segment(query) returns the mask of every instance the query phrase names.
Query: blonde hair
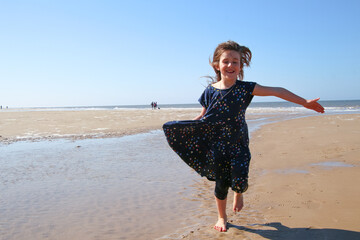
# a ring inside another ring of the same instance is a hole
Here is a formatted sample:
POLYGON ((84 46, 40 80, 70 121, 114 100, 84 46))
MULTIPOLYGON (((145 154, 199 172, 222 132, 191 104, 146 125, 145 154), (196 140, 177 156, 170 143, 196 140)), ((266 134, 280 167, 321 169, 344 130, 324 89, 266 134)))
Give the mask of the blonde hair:
POLYGON ((250 66, 252 55, 251 51, 247 47, 239 45, 239 44, 233 41, 229 41, 221 43, 217 46, 217 47, 214 52, 213 58, 209 60, 210 64, 213 68, 216 74, 216 78, 210 77, 213 81, 213 82, 217 82, 221 80, 221 74, 219 70, 217 70, 217 69, 219 65, 220 57, 225 51, 232 50, 238 52, 240 55, 240 72, 238 76, 239 80, 243 80, 244 74, 244 73, 243 69, 244 65, 248 67, 250 66))

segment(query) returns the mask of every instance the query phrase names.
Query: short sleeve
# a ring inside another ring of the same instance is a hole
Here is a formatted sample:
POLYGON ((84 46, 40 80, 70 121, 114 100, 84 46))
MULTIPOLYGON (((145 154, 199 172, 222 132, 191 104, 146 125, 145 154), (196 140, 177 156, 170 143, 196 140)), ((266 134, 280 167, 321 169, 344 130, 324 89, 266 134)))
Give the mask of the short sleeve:
POLYGON ((248 83, 247 86, 248 92, 251 94, 249 95, 253 95, 253 91, 256 85, 256 82, 246 82, 248 83))
POLYGON ((198 100, 201 105, 205 108, 208 108, 209 104, 209 98, 208 100, 209 95, 208 92, 208 88, 206 88, 198 100))
POLYGON ((254 96, 253 97, 253 92, 256 85, 256 82, 252 82, 242 81, 243 86, 245 91, 244 97, 246 105, 247 106, 249 105, 252 100, 254 96))

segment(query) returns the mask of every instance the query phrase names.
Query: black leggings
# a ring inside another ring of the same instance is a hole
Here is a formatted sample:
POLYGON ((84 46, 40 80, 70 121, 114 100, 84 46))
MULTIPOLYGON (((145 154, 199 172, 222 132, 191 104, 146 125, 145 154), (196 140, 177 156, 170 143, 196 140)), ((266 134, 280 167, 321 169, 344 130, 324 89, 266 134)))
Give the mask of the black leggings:
POLYGON ((220 180, 216 180, 215 189, 214 193, 215 197, 221 200, 225 200, 227 198, 228 190, 231 184, 226 181, 220 180))

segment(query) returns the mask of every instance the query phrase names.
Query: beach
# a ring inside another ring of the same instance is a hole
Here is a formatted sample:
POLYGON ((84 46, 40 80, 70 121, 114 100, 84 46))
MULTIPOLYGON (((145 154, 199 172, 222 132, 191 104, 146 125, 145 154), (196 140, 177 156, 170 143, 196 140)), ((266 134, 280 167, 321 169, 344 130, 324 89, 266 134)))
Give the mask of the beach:
POLYGON ((0 175, 0 204, 2 213, 0 219, 0 239, 305 239, 356 239, 360 237, 360 189, 356 186, 359 181, 360 131, 360 114, 314 115, 304 118, 304 114, 292 115, 291 119, 273 114, 251 114, 247 117, 251 131, 250 145, 252 156, 249 178, 249 190, 244 194, 245 208, 237 214, 230 213, 232 201, 228 201, 229 225, 228 233, 219 233, 212 229, 217 217, 213 195, 213 184, 200 177, 186 166, 168 146, 160 129, 165 121, 193 119, 201 109, 169 109, 153 110, 149 109, 135 110, 123 109, 121 110, 51 111, 0 111, 0 175))

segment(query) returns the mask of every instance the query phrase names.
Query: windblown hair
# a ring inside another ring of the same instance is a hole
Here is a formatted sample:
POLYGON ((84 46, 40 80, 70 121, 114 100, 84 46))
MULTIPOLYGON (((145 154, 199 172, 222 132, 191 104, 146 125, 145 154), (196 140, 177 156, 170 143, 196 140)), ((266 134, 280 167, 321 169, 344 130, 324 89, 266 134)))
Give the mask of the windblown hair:
POLYGON ((250 66, 252 55, 251 51, 247 47, 239 45, 239 44, 233 41, 228 41, 226 42, 220 43, 215 50, 214 53, 212 61, 210 60, 212 59, 209 60, 210 64, 213 68, 216 74, 216 78, 210 78, 214 81, 212 82, 217 82, 221 80, 221 75, 220 71, 215 68, 219 66, 220 57, 225 51, 229 50, 233 50, 239 53, 240 55, 240 72, 238 76, 238 80, 243 80, 244 74, 244 73, 243 69, 244 65, 248 67, 250 66))

